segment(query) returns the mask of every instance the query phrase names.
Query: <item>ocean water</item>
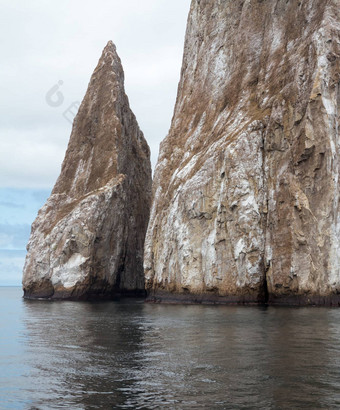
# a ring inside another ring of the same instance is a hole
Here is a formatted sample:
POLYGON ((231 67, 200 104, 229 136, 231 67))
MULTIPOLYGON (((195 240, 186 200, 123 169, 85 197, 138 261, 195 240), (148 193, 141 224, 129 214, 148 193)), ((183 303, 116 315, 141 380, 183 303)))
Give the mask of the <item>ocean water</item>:
POLYGON ((137 300, 98 303, 26 301, 21 299, 21 288, 0 288, 0 409, 111 409, 295 409, 335 409, 340 407, 340 309, 316 308, 297 308, 156 305, 137 300))

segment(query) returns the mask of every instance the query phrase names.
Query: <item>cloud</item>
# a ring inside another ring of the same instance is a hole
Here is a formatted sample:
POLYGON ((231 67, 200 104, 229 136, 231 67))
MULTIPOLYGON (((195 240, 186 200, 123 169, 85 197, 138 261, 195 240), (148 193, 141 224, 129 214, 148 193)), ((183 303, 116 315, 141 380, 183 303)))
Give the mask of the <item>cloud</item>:
POLYGON ((30 225, 36 217, 38 211, 42 206, 50 194, 50 189, 40 190, 24 189, 4 188, 0 188, 0 226, 9 225, 30 225))
POLYGON ((73 101, 82 101, 89 80, 103 48, 110 38, 115 42, 124 66, 127 92, 132 107, 152 150, 152 161, 155 166, 160 141, 165 137, 169 128, 174 106, 180 71, 186 21, 190 0, 126 0, 80 1, 60 0, 52 6, 44 0, 34 0, 20 4, 11 0, 4 0, 1 5, 0 28, 4 40, 0 44, 1 57, 0 76, 4 80, 1 87, 0 102, 2 109, 2 119, 0 127, 0 187, 12 187, 51 188, 59 174, 72 126, 61 115, 73 101), (60 80, 64 81, 60 89, 64 97, 64 102, 61 106, 53 108, 46 103, 45 94, 60 80))
POLYGON ((10 225, 0 224, 0 249, 5 250, 24 250, 27 244, 30 233, 31 228, 29 224, 14 225, 10 225))
POLYGON ((22 274, 23 266, 24 266, 26 251, 8 251, 0 250, 0 286, 21 286, 22 274))
POLYGON ((12 208, 23 209, 24 207, 24 205, 15 203, 13 202, 0 201, 0 208, 1 206, 6 207, 12 208))
POLYGON ((6 130, 6 139, 1 139, 0 164, 0 187, 41 188, 52 186, 58 176, 67 145, 67 138, 58 139, 58 131, 50 128, 37 128, 34 130, 23 131, 19 129, 13 130, 6 130))
POLYGON ((50 193, 50 190, 37 190, 0 188, 0 286, 9 285, 20 285, 21 281, 22 269, 26 252, 26 247, 29 237, 31 228, 31 224, 36 216, 38 209, 43 205, 50 193))
POLYGON ((34 190, 30 192, 32 197, 37 203, 40 206, 44 203, 50 194, 49 190, 45 190, 34 190))

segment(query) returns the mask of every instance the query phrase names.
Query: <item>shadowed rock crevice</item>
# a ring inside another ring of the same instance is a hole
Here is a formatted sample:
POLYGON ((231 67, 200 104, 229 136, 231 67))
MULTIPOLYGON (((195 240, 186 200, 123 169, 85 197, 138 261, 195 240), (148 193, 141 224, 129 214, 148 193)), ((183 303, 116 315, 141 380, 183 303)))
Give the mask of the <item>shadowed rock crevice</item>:
POLYGON ((90 81, 86 94, 75 119, 62 169, 51 195, 33 223, 23 277, 24 297, 29 298, 77 299, 98 298, 111 298, 126 294, 144 295, 143 252, 151 198, 151 169, 149 148, 130 108, 124 89, 124 75, 122 66, 113 43, 109 42, 105 48, 90 81))

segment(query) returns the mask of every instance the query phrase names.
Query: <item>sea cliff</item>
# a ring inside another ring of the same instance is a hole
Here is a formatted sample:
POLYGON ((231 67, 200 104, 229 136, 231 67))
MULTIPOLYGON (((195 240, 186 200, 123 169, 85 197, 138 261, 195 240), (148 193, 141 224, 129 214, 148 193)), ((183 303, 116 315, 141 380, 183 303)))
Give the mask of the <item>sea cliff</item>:
POLYGON ((181 76, 171 129, 162 144, 154 178, 152 211, 146 239, 144 264, 147 290, 151 301, 211 302, 215 303, 340 304, 340 236, 339 181, 340 159, 339 126, 340 102, 340 21, 338 0, 285 1, 277 0, 223 0, 217 1, 193 0, 189 14, 181 76))

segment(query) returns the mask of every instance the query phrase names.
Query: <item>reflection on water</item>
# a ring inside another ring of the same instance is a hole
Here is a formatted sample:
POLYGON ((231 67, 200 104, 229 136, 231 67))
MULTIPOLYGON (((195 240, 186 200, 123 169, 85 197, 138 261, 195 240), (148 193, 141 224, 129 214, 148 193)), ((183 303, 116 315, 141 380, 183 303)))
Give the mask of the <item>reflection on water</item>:
POLYGON ((340 404, 340 310, 321 308, 275 308, 151 305, 138 301, 92 303, 80 302, 45 302, 23 301, 19 289, 0 289, 0 307, 2 312, 0 322, 0 408, 50 409, 55 408, 82 409, 87 408, 129 408, 133 409, 172 408, 180 409, 185 408, 233 409, 250 408, 269 409, 338 408, 340 404))

